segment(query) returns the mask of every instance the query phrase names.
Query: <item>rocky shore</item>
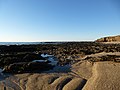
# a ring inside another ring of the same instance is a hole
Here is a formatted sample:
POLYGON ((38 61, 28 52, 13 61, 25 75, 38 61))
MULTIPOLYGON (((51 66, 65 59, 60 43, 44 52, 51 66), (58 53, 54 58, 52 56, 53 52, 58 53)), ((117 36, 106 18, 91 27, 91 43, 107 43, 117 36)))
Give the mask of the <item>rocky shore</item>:
MULTIPOLYGON (((58 60, 58 64, 61 65, 72 64, 80 60, 80 58, 84 57, 86 55, 98 53, 103 52, 118 52, 120 50, 120 46, 118 44, 114 45, 106 45, 98 43, 92 42, 73 42, 75 43, 70 42, 69 43, 57 44, 35 45, 16 45, 4 46, 0 46, 0 66, 2 69, 3 67, 5 72, 16 72, 29 71, 33 69, 34 65, 39 66, 39 64, 35 62, 31 62, 34 60, 47 60, 47 58, 41 56, 42 53, 47 54, 49 54, 55 56, 58 60)), ((48 62, 41 62, 41 65, 45 66, 46 64, 50 69, 50 65, 48 64, 49 60, 48 62)), ((39 68, 41 67, 37 67, 39 68)))
POLYGON ((118 77, 118 69, 120 70, 119 64, 120 60, 120 45, 119 43, 113 44, 106 44, 98 42, 63 42, 65 43, 51 44, 46 44, 26 45, 8 45, 10 46, 2 45, 0 47, 0 66, 1 70, 0 77, 0 85, 1 89, 0 90, 83 90, 87 90, 90 88, 89 90, 108 90, 107 87, 110 90, 119 90, 120 85, 118 84, 119 82, 115 79, 120 77, 118 77), (109 76, 107 72, 112 73, 116 73, 114 72, 117 71, 114 79, 114 75, 112 74, 109 76), (103 81, 103 77, 110 78, 106 80, 107 84, 103 81), (103 83, 107 86, 100 88, 100 86, 98 86, 104 84, 103 83), (110 82, 109 81, 113 82, 113 86, 110 82), (114 86, 116 84, 119 86, 114 86), (100 73, 104 73, 105 74, 100 74, 100 73))

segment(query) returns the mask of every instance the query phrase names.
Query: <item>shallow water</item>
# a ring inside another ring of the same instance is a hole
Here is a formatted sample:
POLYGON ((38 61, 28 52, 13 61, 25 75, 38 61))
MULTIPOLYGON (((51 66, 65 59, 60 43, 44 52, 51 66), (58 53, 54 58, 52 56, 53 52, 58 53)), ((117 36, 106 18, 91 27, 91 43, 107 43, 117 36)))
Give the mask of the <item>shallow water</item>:
POLYGON ((1 74, 3 70, 0 68, 0 72, 1 74))

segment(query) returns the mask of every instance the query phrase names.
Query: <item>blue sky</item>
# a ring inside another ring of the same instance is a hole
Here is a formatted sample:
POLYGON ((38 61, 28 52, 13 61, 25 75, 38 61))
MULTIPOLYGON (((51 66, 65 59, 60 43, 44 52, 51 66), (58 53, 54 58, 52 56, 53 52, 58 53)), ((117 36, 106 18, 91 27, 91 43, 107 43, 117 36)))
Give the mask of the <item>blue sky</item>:
POLYGON ((7 41, 11 42, 16 41, 14 42, 27 41, 81 41, 86 40, 84 41, 94 40, 101 37, 106 36, 115 35, 119 35, 120 33, 120 1, 118 0, 0 0, 0 40, 1 42, 5 42, 7 41))

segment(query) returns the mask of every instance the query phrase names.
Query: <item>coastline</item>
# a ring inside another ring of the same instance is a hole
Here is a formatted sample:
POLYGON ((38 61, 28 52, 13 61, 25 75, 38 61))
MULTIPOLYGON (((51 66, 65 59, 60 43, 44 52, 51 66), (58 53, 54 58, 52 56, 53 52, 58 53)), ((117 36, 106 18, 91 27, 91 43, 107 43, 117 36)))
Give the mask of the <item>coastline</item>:
MULTIPOLYGON (((114 67, 119 68, 120 56, 120 52, 119 54, 120 48, 120 44, 107 44, 92 42, 65 42, 67 43, 57 44, 45 44, 25 45, 12 45, 8 46, 4 45, 0 45, 0 67, 3 68, 4 72, 0 73, 0 87, 4 89, 5 88, 9 90, 15 89, 16 90, 22 90, 20 89, 27 90, 33 90, 33 89, 37 90, 41 89, 42 90, 55 90, 60 89, 67 90, 68 88, 72 90, 77 89, 77 88, 87 90, 88 87, 93 88, 94 85, 90 85, 89 83, 91 83, 94 77, 94 83, 96 85, 95 83, 98 82, 97 77, 94 73, 98 72, 99 73, 103 72, 102 71, 101 65, 106 68, 105 70, 110 67, 114 67), (96 62, 98 67, 101 69, 96 68, 95 72, 92 68, 96 67, 96 62), (53 66, 50 65, 52 61, 54 62, 53 66)), ((116 83, 114 79, 111 75, 111 80, 113 80, 115 84, 116 83)), ((99 88, 95 88, 95 90, 99 90, 99 88)), ((100 77, 102 78, 102 74, 100 77)), ((113 88, 112 86, 111 84, 111 88, 113 88)), ((107 73, 106 71, 105 76, 107 73)), ((116 88, 118 88, 117 85, 116 88)), ((116 78, 118 77, 117 75, 116 78)))

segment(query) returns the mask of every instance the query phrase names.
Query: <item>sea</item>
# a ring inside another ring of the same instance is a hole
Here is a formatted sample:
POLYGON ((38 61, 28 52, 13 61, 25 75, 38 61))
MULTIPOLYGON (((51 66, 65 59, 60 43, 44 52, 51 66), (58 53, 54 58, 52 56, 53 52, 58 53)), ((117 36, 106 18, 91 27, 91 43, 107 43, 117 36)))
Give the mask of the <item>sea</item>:
POLYGON ((43 44, 60 44, 64 42, 0 42, 0 45, 30 45, 43 44))

